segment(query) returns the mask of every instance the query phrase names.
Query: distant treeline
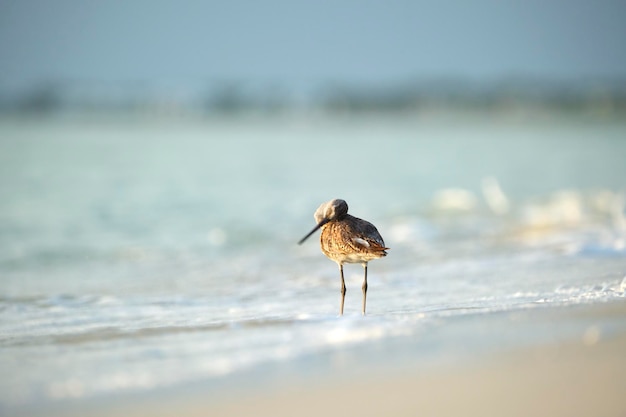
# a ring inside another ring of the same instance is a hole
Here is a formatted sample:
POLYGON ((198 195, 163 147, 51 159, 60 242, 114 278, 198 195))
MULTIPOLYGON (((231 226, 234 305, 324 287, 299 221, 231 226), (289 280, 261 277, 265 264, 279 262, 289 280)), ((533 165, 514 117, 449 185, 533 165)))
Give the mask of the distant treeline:
POLYGON ((0 93, 0 112, 16 114, 51 114, 57 112, 129 113, 155 111, 209 114, 235 114, 252 112, 272 114, 297 110, 314 110, 333 113, 390 112, 415 112, 434 109, 446 109, 500 111, 515 108, 532 108, 577 111, 599 110, 610 113, 621 113, 626 111, 626 79, 612 80, 586 80, 574 82, 560 82, 524 79, 520 80, 505 80, 493 83, 476 83, 453 80, 432 80, 428 82, 406 83, 384 87, 365 85, 346 85, 336 84, 323 87, 304 97, 292 94, 288 88, 274 85, 259 88, 236 82, 224 83, 201 92, 184 95, 174 94, 170 91, 157 91, 147 88, 127 88, 123 85, 106 88, 93 88, 83 85, 77 86, 70 83, 46 83, 18 93, 8 94, 0 93))

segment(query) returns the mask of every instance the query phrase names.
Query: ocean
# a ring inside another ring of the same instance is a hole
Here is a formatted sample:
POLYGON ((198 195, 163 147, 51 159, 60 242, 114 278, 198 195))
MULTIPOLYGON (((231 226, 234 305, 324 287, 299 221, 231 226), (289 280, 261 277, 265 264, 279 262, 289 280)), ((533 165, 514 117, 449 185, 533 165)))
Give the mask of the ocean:
MULTIPOLYGON (((126 395, 147 395, 207 381, 215 386, 244 374, 262 380, 265 371, 283 366, 307 369, 320 365, 329 372, 353 362, 341 360, 347 352, 373 350, 370 359, 385 367, 384 354, 423 334, 440 334, 435 342, 411 346, 411 361, 433 361, 462 339, 467 349, 487 350, 503 344, 527 344, 572 336, 571 326, 530 333, 528 324, 517 329, 514 315, 549 307, 565 309, 585 304, 623 302, 626 294, 626 120, 558 114, 529 115, 360 115, 336 117, 310 114, 208 118, 184 117, 3 117, 0 125, 0 414, 28 408, 42 414, 49 405, 76 401, 95 402, 126 395), (368 316, 360 316, 362 268, 358 265, 345 266, 347 291, 344 317, 338 317, 340 280, 337 266, 320 253, 317 233, 300 246, 296 243, 314 226, 313 213, 321 203, 335 198, 347 200, 351 214, 374 223, 390 248, 388 257, 369 263, 368 316), (494 323, 516 337, 504 340, 498 331, 486 331, 480 323, 494 323)), ((603 332, 625 331, 626 322, 596 323, 603 332)))

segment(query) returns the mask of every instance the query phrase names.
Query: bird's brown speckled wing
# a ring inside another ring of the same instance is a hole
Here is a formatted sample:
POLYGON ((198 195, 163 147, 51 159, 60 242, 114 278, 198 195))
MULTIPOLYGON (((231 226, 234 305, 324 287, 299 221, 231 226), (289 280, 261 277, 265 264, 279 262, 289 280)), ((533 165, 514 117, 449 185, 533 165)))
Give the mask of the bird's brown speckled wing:
POLYGON ((379 256, 386 256, 386 248, 383 239, 374 225, 364 220, 349 216, 352 218, 343 219, 330 225, 329 235, 335 235, 331 242, 327 242, 328 248, 332 252, 346 254, 375 254, 379 256))

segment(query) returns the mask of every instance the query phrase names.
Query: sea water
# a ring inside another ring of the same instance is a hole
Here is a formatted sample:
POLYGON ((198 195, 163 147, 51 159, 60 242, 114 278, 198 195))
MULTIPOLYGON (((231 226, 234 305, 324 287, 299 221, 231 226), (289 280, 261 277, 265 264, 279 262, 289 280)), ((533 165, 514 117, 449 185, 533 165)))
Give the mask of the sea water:
POLYGON ((88 401, 113 395, 177 387, 196 381, 216 380, 235 373, 345 349, 399 343, 428 329, 455 328, 477 339, 461 319, 468 316, 488 319, 500 313, 623 300, 626 292, 626 122, 620 119, 582 120, 575 117, 422 117, 412 116, 297 117, 201 119, 109 118, 2 119, 0 130, 0 406, 13 407, 76 399, 88 401), (322 255, 315 235, 299 247, 296 242, 314 226, 313 213, 319 204, 334 198, 346 199, 352 214, 375 223, 389 248, 389 256, 369 263, 368 316, 360 317, 362 267, 346 265, 347 296, 344 317, 339 317, 339 275, 337 266, 322 255))

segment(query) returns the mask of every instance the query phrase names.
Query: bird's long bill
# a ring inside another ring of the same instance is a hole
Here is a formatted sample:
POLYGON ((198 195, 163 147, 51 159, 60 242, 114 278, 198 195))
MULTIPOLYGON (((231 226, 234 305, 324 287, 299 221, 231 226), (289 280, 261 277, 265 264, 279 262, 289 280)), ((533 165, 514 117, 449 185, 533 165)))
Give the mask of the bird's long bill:
POLYGON ((325 224, 329 221, 326 219, 324 219, 318 224, 305 236, 298 242, 299 246, 301 244, 325 224))

